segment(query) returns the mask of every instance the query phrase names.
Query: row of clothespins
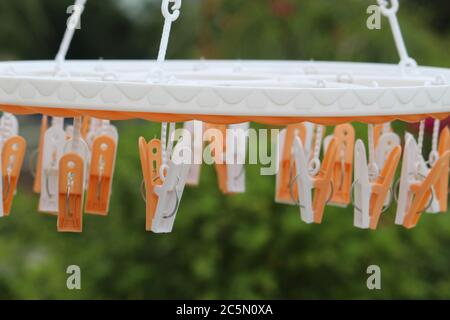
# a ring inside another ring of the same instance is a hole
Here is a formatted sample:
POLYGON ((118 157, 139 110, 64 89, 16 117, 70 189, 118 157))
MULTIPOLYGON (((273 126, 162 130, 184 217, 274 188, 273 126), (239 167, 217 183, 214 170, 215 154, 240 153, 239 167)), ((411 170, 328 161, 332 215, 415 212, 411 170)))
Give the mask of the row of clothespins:
MULTIPOLYGON (((57 216, 57 229, 61 232, 81 232, 83 225, 83 212, 99 215, 104 215, 108 212, 118 139, 117 129, 107 121, 87 117, 83 118, 75 118, 73 124, 65 127, 63 118, 52 117, 49 125, 48 116, 43 116, 40 135, 35 178, 33 189, 36 193, 40 193, 38 211, 52 214, 57 216), (85 207, 84 200, 86 191, 85 207)), ((19 128, 17 118, 13 115, 5 112, 0 120, 0 146, 2 158, 2 168, 3 178, 0 184, 2 191, 2 200, 0 204, 0 216, 9 216, 24 158, 26 147, 25 139, 18 135, 19 128)))
MULTIPOLYGON (((440 131, 440 123, 437 119, 434 125, 431 154, 426 162, 423 156, 424 122, 421 122, 417 141, 412 134, 406 133, 400 179, 394 181, 402 152, 401 139, 392 129, 389 123, 381 125, 369 125, 368 144, 368 157, 362 140, 356 140, 354 127, 350 124, 337 125, 331 135, 323 137, 325 130, 324 126, 305 123, 290 125, 281 131, 278 141, 278 165, 275 200, 280 203, 298 205, 301 219, 308 223, 321 223, 327 205, 346 207, 352 203, 354 212, 354 223, 355 227, 376 229, 381 215, 396 199, 397 203, 396 223, 410 228, 415 226, 423 212, 437 213, 447 211, 450 152, 450 131, 448 127, 440 131)), ((63 118, 52 117, 49 125, 48 117, 43 116, 41 130, 34 191, 40 193, 39 211, 57 215, 57 227, 59 232, 82 232, 83 213, 107 215, 109 208, 118 141, 118 131, 109 121, 86 117, 75 118, 73 124, 65 127, 63 118)), ((139 141, 139 150, 145 190, 146 210, 146 230, 164 234, 172 231, 185 186, 199 184, 200 164, 173 161, 172 155, 189 151, 192 157, 202 157, 204 150, 204 140, 196 140, 195 126, 200 124, 202 129, 217 129, 224 138, 219 151, 215 150, 216 168, 220 190, 226 194, 245 193, 245 165, 237 160, 227 164, 225 155, 232 149, 232 160, 246 158, 248 143, 233 142, 234 148, 227 148, 231 138, 238 139, 233 130, 248 131, 249 123, 230 125, 214 125, 191 120, 183 125, 192 138, 191 150, 185 150, 185 145, 173 142, 175 124, 170 124, 168 144, 166 134, 147 142, 141 137, 139 141)), ((5 112, 0 119, 1 175, 0 191, 2 195, 0 206, 0 216, 9 216, 24 157, 27 142, 18 135, 18 122, 14 115, 5 112)))
MULTIPOLYGON (((354 127, 350 124, 337 125, 332 134, 323 138, 325 127, 309 123, 291 124, 281 131, 278 144, 279 151, 275 201, 281 203, 298 205, 301 219, 307 223, 321 223, 327 205, 346 207, 352 204, 354 212, 354 226, 365 229, 376 229, 382 213, 390 207, 393 202, 397 200, 396 223, 410 229, 416 225, 423 212, 435 213, 447 211, 450 147, 450 131, 448 127, 444 128, 440 134, 440 122, 436 120, 434 126, 432 151, 427 162, 424 158, 422 152, 424 136, 424 122, 421 122, 418 142, 412 134, 406 133, 400 179, 395 181, 396 173, 402 153, 401 139, 392 129, 389 123, 378 125, 369 125, 368 156, 363 140, 356 140, 354 127)), ((146 192, 145 196, 147 204, 147 230, 159 233, 171 232, 185 185, 198 185, 200 165, 176 164, 170 160, 170 153, 177 148, 183 148, 179 144, 164 150, 164 144, 158 139, 154 139, 147 143, 142 137, 139 142, 141 160, 146 192)), ((219 187, 223 193, 240 193, 245 191, 245 165, 234 162, 216 164, 219 187)), ((212 127, 221 131, 224 137, 235 136, 231 131, 248 129, 248 123, 229 126, 204 124, 205 127, 212 127)), ((245 155, 247 145, 234 149, 235 157, 245 155)), ((203 153, 203 145, 193 143, 193 154, 203 153)), ((189 122, 184 125, 194 135, 194 122, 189 122)), ((227 143, 224 143, 222 152, 227 153, 227 143)))

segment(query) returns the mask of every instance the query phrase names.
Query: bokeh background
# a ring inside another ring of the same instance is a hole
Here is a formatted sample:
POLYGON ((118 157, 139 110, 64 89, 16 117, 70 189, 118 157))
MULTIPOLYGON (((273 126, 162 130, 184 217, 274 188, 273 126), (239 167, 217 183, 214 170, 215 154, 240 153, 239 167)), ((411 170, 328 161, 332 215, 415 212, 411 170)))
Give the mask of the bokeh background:
MULTIPOLYGON (((37 212, 38 196, 32 193, 32 178, 27 162, 24 167, 11 216, 0 220, 0 298, 39 299, 140 299, 207 298, 235 299, 382 298, 450 298, 450 215, 425 215, 416 229, 408 231, 393 224, 394 212, 390 210, 384 214, 377 232, 360 230, 352 227, 352 209, 327 208, 323 225, 306 225, 300 221, 298 208, 274 203, 274 177, 259 176, 259 166, 247 166, 247 192, 242 195, 224 196, 218 190, 214 167, 203 166, 200 187, 187 189, 183 197, 174 232, 168 235, 157 235, 145 232, 145 206, 140 194, 141 174, 136 141, 140 135, 150 138, 158 135, 159 125, 142 121, 115 122, 120 132, 120 143, 109 217, 85 216, 83 234, 57 234, 55 218, 37 212), (66 287, 66 267, 73 263, 82 267, 82 291, 69 291, 66 287), (382 272, 382 291, 369 291, 366 287, 366 268, 372 264, 380 265, 382 272)), ((399 62, 387 20, 383 18, 381 30, 370 31, 366 27, 366 8, 376 0, 184 0, 181 18, 174 25, 167 58, 274 59, 300 59, 399 62)), ((148 59, 156 57, 162 25, 159 0, 89 0, 80 29, 76 34, 68 57, 79 59, 148 59)), ((56 54, 68 16, 66 9, 73 0, 1 0, 0 5, 0 60, 52 59, 56 54)), ((446 0, 402 0, 399 16, 410 54, 421 64, 450 67, 450 2, 446 0)), ((20 117, 21 133, 28 141, 28 159, 36 147, 40 116, 20 117)), ((395 123, 396 131, 415 130, 414 126, 395 123)), ((357 125, 359 137, 366 138, 364 126, 357 125)))

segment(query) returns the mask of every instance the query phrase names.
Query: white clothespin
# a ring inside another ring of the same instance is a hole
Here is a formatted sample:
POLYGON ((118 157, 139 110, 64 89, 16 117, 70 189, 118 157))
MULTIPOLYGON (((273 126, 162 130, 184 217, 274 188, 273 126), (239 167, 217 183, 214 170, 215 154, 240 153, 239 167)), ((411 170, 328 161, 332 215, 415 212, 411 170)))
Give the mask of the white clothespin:
POLYGON ((66 135, 64 129, 64 118, 54 117, 53 116, 51 125, 47 130, 44 136, 43 149, 43 154, 41 170, 41 190, 38 209, 42 212, 53 213, 58 213, 58 190, 59 168, 59 162, 64 151, 64 146, 66 142, 66 135))
MULTIPOLYGON (((154 187, 154 191, 158 197, 156 210, 152 222, 151 231, 158 233, 170 233, 172 230, 184 189, 190 165, 179 158, 177 162, 173 158, 168 161, 169 162, 167 171, 167 175, 163 183, 154 187)), ((178 143, 174 149, 174 153, 183 157, 185 150, 181 149, 186 147, 182 143, 178 143)))
POLYGON ((201 121, 193 120, 184 123, 184 129, 188 131, 191 137, 191 143, 193 147, 192 163, 191 163, 187 179, 186 184, 190 186, 196 186, 199 184, 201 168, 201 164, 203 155, 203 124, 201 121))
POLYGON ((227 193, 241 193, 245 192, 245 169, 244 165, 246 157, 247 147, 247 142, 249 123, 238 124, 230 125, 226 131, 226 148, 227 182, 227 193))

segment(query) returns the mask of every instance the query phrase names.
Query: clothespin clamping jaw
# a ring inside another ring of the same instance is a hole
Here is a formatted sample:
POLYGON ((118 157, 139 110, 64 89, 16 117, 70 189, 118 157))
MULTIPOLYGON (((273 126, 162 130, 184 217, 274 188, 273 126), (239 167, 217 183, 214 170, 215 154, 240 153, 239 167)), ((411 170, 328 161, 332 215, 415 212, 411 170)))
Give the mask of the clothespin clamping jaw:
POLYGON ((296 181, 298 186, 297 190, 301 216, 302 220, 308 223, 321 223, 325 207, 329 201, 333 192, 332 180, 333 166, 337 150, 337 142, 335 138, 331 139, 328 145, 322 164, 317 164, 315 168, 311 168, 311 163, 308 164, 307 155, 300 137, 295 137, 294 147, 294 151, 296 171, 296 181))
POLYGON ((448 167, 450 156, 450 150, 446 150, 435 163, 431 169, 428 169, 423 157, 419 156, 420 150, 414 138, 410 135, 406 140, 404 159, 403 159, 396 217, 395 222, 409 229, 416 226, 423 212, 428 208, 436 193, 434 188, 439 186, 440 179, 444 176, 448 176, 448 167))
POLYGON ((355 130, 351 124, 343 124, 335 127, 333 135, 327 136, 324 140, 324 150, 327 150, 332 137, 336 139, 337 150, 335 159, 333 161, 333 174, 332 178, 333 190, 333 194, 329 203, 331 205, 342 207, 347 207, 350 202, 350 196, 353 174, 354 142, 355 144, 355 130))
POLYGON ((54 117, 50 126, 46 131, 43 138, 42 149, 42 162, 40 170, 41 182, 39 204, 39 211, 48 213, 57 214, 58 212, 58 202, 59 194, 58 190, 59 180, 59 162, 64 152, 64 148, 66 141, 66 137, 64 129, 64 119, 60 118, 54 117))
POLYGON ((107 121, 103 120, 101 125, 98 129, 92 143, 90 167, 89 171, 86 203, 85 212, 87 213, 99 215, 107 215, 109 208, 112 186, 112 182, 114 170, 117 151, 118 135, 116 128, 107 121))
POLYGON ((369 228, 375 230, 377 226, 388 196, 393 197, 391 187, 401 154, 401 147, 397 146, 391 151, 381 171, 371 172, 372 168, 368 165, 365 146, 362 140, 357 140, 355 147, 355 160, 353 192, 354 192, 354 226, 365 229, 369 228))
MULTIPOLYGON (((297 136, 302 142, 302 146, 306 142, 308 133, 306 124, 304 123, 288 125, 287 128, 282 130, 279 137, 279 155, 278 160, 279 160, 277 176, 276 177, 276 188, 275 201, 279 203, 294 204, 299 201, 297 197, 298 191, 298 184, 295 178, 296 164, 293 154, 294 154, 294 143, 297 136)), ((309 152, 307 156, 309 159, 309 152)))
POLYGON ((82 232, 83 224, 83 207, 85 186, 87 167, 87 160, 89 156, 89 149, 86 143, 81 136, 81 118, 75 118, 74 122, 73 137, 64 145, 64 153, 59 162, 58 197, 58 216, 57 227, 59 232, 82 232))

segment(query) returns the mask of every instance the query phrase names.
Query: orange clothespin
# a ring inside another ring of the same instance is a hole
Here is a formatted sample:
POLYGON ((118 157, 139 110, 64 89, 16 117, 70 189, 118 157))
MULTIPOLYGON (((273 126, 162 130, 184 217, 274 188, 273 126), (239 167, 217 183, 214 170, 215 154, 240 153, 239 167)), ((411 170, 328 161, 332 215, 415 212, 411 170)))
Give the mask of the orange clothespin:
POLYGON ((297 192, 302 220, 308 223, 321 223, 323 218, 324 209, 330 197, 332 190, 332 179, 334 159, 336 158, 337 146, 337 139, 333 137, 330 141, 323 160, 321 164, 317 164, 318 173, 311 175, 306 153, 300 138, 296 135, 294 143, 296 171, 296 182, 299 187, 297 192), (311 194, 314 189, 314 196, 311 194))
POLYGON ((65 143, 64 150, 64 155, 59 159, 58 186, 58 218, 57 227, 59 232, 82 232, 83 224, 83 206, 87 167, 87 161, 89 153, 88 146, 81 136, 81 129, 82 121, 81 117, 74 117, 72 137, 65 143))
POLYGON ((100 135, 94 139, 92 150, 92 156, 90 164, 90 168, 87 193, 85 212, 88 213, 102 215, 107 215, 109 207, 110 193, 111 195, 112 180, 117 149, 116 142, 113 137, 106 135, 100 135))
POLYGON ((410 184, 410 193, 409 197, 411 202, 410 202, 403 222, 403 226, 408 229, 416 226, 423 212, 427 207, 431 197, 432 197, 432 188, 438 181, 441 175, 444 174, 448 175, 448 164, 450 157, 450 151, 446 151, 437 161, 424 180, 422 181, 417 180, 410 184))
POLYGON ((83 215, 82 211, 84 191, 84 161, 81 155, 76 153, 67 153, 60 159, 59 166, 59 182, 58 191, 59 193, 58 210, 59 208, 57 226, 59 232, 82 232, 83 223, 83 215))
MULTIPOLYGON (((444 165, 445 169, 444 170, 437 180, 434 186, 437 200, 438 200, 441 213, 446 213, 448 208, 448 195, 449 191, 448 188, 449 178, 448 169, 450 164, 448 158, 444 165)), ((450 130, 448 126, 442 130, 440 137, 438 152, 440 157, 444 157, 445 153, 450 150, 450 130)))
POLYGON ((146 212, 146 230, 151 232, 153 220, 158 202, 158 197, 154 190, 155 186, 163 184, 159 174, 159 169, 161 166, 162 161, 161 154, 161 141, 157 139, 153 139, 148 144, 143 137, 140 137, 139 142, 139 150, 144 182, 145 188, 146 212))
POLYGON ((2 200, 3 198, 3 211, 5 216, 9 216, 10 212, 20 173, 22 166, 26 148, 26 144, 25 139, 19 136, 12 136, 6 140, 3 146, 2 155, 2 163, 3 185, 2 200))
MULTIPOLYGON (((280 133, 279 146, 279 166, 276 181, 276 190, 275 201, 279 203, 295 204, 297 200, 298 189, 297 182, 293 180, 296 172, 293 154, 293 150, 295 138, 298 137, 304 145, 307 134, 307 129, 304 123, 290 125, 280 133)), ((308 154, 307 158, 309 158, 308 154)))
POLYGON ((367 164, 366 152, 364 144, 361 140, 357 140, 355 147, 354 192, 354 226, 361 228, 365 228, 376 229, 387 198, 389 194, 394 177, 401 155, 401 147, 397 146, 391 151, 380 173, 376 173, 370 172, 374 163, 367 164))
POLYGON ((42 168, 43 150, 43 146, 44 142, 45 134, 48 128, 48 117, 44 115, 42 116, 40 132, 39 145, 37 151, 37 161, 35 177, 34 181, 33 190, 36 194, 41 192, 41 174, 42 168))
POLYGON ((336 140, 337 149, 335 158, 333 161, 333 177, 332 175, 333 193, 329 204, 338 206, 345 207, 350 203, 350 196, 353 174, 353 166, 355 135, 355 130, 351 124, 343 124, 335 127, 333 135, 326 137, 324 142, 325 146, 324 150, 327 150, 330 139, 334 137, 336 140))

